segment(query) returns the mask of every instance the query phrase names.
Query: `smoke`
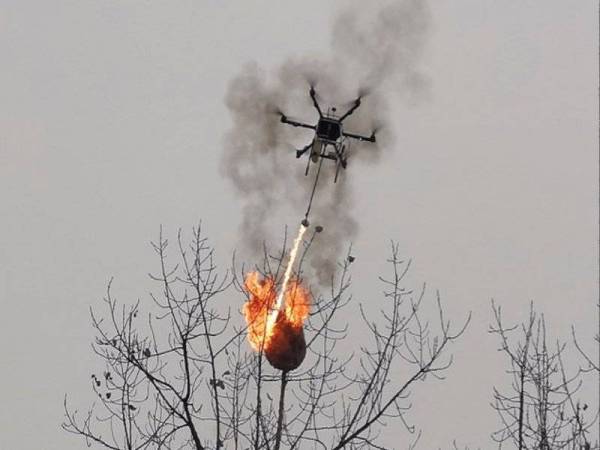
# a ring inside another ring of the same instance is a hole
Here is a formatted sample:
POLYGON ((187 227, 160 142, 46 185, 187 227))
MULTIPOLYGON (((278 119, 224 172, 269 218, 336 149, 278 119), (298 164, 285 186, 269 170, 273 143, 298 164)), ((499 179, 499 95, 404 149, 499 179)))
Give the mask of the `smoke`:
MULTIPOLYGON (((294 212, 293 220, 302 220, 313 184, 316 167, 305 177, 306 156, 296 161, 294 148, 301 148, 312 139, 311 130, 301 130, 280 123, 279 110, 292 118, 316 124, 317 115, 308 96, 309 83, 315 85, 323 110, 335 105, 341 114, 359 93, 366 94, 359 109, 344 122, 344 130, 368 135, 376 126, 380 129, 377 147, 369 143, 352 142, 348 150, 349 167, 380 160, 382 151, 391 149, 393 121, 389 120, 387 100, 392 92, 408 102, 415 102, 427 89, 427 79, 418 70, 419 59, 429 34, 429 13, 425 0, 401 0, 376 9, 366 3, 339 13, 331 32, 331 56, 327 58, 306 57, 286 60, 275 73, 269 74, 255 64, 245 64, 240 74, 230 82, 225 100, 234 124, 224 139, 222 172, 232 183, 243 202, 242 246, 256 256, 260 253, 274 223, 290 210, 294 212)), ((331 161, 324 161, 310 217, 311 224, 319 224, 324 227, 309 263, 322 284, 329 280, 342 253, 358 231, 357 212, 353 208, 350 173, 341 173, 337 183, 333 183, 335 164, 331 161)))

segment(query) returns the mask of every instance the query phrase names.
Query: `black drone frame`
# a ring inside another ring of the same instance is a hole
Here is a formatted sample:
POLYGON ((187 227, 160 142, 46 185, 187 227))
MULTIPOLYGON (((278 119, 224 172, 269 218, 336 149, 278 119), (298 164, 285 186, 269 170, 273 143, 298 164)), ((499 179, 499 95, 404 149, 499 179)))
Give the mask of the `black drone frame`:
POLYGON ((371 136, 365 136, 353 133, 347 133, 343 131, 343 126, 342 122, 356 110, 361 104, 361 96, 352 102, 351 106, 344 114, 339 117, 335 116, 335 108, 332 108, 332 114, 328 114, 324 115, 317 99, 315 90, 312 85, 309 92, 313 104, 319 115, 319 120, 317 124, 313 125, 289 119, 285 114, 281 113, 281 122, 296 127, 311 129, 315 131, 315 137, 304 148, 295 151, 298 159, 312 147, 313 151, 309 157, 306 168, 305 175, 308 175, 311 160, 315 162, 320 158, 334 160, 336 163, 336 169, 334 182, 337 181, 340 166, 345 169, 347 165, 345 153, 345 146, 343 142, 343 138, 348 138, 360 141, 376 142, 375 131, 372 132, 371 136), (318 150, 314 148, 315 142, 317 139, 322 143, 322 147, 318 150), (334 153, 327 153, 328 146, 334 148, 334 153))
MULTIPOLYGON (((361 104, 361 96, 359 96, 345 114, 338 118, 323 115, 323 113, 316 98, 316 93, 314 87, 311 86, 309 93, 312 100, 313 104, 319 115, 319 119, 327 118, 339 122, 340 124, 358 108, 361 104)), ((281 122, 297 127, 308 128, 316 131, 317 125, 313 125, 297 121, 291 120, 284 114, 280 112, 281 118, 281 122)), ((365 136, 353 133, 342 132, 343 136, 361 141, 376 142, 375 131, 369 136, 365 136)), ((310 148, 311 142, 305 149, 310 148)))

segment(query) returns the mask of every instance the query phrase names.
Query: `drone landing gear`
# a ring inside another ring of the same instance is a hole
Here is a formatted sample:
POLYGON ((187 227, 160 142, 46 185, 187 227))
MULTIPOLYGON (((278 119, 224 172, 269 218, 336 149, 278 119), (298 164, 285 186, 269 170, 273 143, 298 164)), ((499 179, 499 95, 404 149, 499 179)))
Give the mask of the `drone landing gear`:
POLYGON ((336 170, 334 179, 334 183, 338 182, 337 181, 339 172, 341 167, 344 169, 346 169, 347 165, 347 161, 345 159, 341 158, 337 160, 336 165, 336 170))
POLYGON ((307 159, 307 163, 305 171, 305 176, 308 176, 309 169, 310 167, 311 157, 310 157, 308 158, 307 159))
MULTIPOLYGON (((309 145, 302 150, 302 154, 306 152, 311 147, 311 152, 308 158, 306 167, 305 172, 305 176, 307 176, 309 171, 311 161, 316 164, 324 155, 325 145, 314 141, 309 145), (317 145, 318 149, 314 147, 317 145)), ((297 151, 298 154, 301 151, 297 151)))
POLYGON ((341 148, 341 151, 338 151, 337 148, 335 149, 336 169, 334 180, 334 183, 336 183, 338 178, 340 167, 340 166, 344 169, 346 169, 347 165, 347 161, 344 155, 345 155, 345 151, 346 147, 344 144, 341 148))
POLYGON ((297 158, 299 158, 311 148, 311 152, 308 157, 305 172, 305 176, 308 176, 310 169, 311 162, 315 163, 320 162, 324 159, 329 159, 335 161, 336 166, 334 182, 337 182, 340 170, 340 167, 346 170, 347 164, 347 159, 345 155, 346 145, 342 145, 339 150, 335 145, 325 143, 313 142, 300 150, 296 150, 297 158), (333 147, 333 150, 328 152, 328 146, 333 147), (315 149, 315 145, 320 146, 319 150, 315 149))
POLYGON ((334 178, 334 183, 336 183, 338 178, 339 171, 340 165, 341 165, 339 161, 338 161, 336 165, 335 177, 334 178))

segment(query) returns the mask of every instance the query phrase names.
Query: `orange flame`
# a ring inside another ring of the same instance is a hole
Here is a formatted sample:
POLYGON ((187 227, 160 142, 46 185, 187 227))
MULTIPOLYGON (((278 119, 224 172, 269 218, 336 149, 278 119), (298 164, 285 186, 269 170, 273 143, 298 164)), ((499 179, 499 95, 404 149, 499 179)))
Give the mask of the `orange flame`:
POLYGON ((308 290, 302 286, 298 279, 290 279, 283 297, 283 307, 279 310, 276 305, 277 297, 277 287, 273 277, 263 277, 257 272, 251 272, 246 275, 244 284, 249 296, 243 310, 248 327, 248 339, 253 349, 257 351, 263 350, 267 352, 278 342, 286 341, 278 338, 277 333, 292 332, 301 333, 304 322, 310 312, 310 295, 308 290))

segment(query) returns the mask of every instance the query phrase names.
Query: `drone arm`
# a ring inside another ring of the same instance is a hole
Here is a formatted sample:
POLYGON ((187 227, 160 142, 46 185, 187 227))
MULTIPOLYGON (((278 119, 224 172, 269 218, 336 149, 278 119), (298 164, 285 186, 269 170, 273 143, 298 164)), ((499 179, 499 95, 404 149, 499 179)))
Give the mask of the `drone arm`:
POLYGON ((343 132, 344 136, 361 141, 366 141, 375 143, 376 141, 375 133, 372 133, 369 137, 351 133, 349 133, 343 132))
POLYGON ((291 125, 295 127, 299 127, 311 129, 315 130, 315 126, 299 122, 288 119, 285 115, 282 114, 280 119, 282 123, 285 123, 291 125))
POLYGON ((316 96, 315 89, 312 87, 311 86, 310 92, 310 96, 313 102, 314 107, 316 108, 318 112, 320 117, 323 117, 323 115, 319 105, 317 101, 316 96))
POLYGON ((361 103, 361 99, 359 98, 361 97, 357 98, 351 108, 342 116, 341 116, 339 120, 342 121, 347 117, 353 113, 360 105, 361 103))

